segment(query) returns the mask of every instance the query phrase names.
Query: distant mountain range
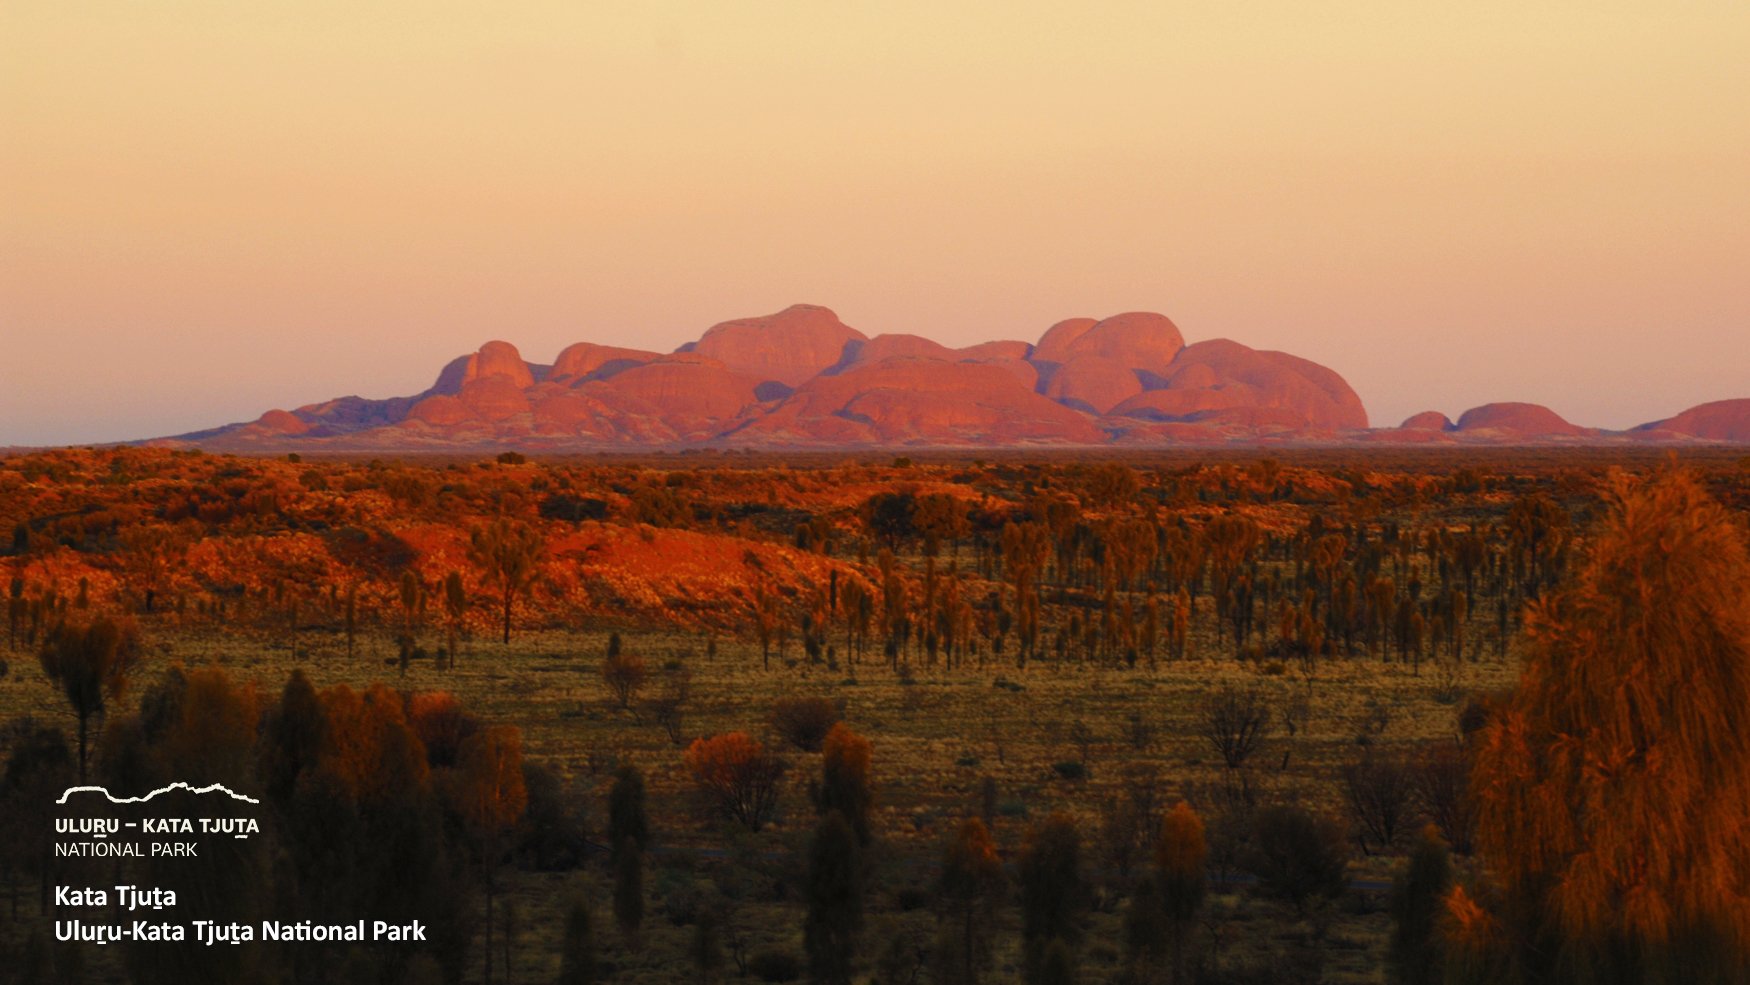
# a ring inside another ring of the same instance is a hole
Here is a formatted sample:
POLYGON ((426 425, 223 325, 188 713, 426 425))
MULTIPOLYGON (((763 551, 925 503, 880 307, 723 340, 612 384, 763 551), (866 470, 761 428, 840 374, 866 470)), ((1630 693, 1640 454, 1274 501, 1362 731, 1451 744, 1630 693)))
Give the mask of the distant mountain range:
POLYGON ((914 334, 866 336, 823 307, 797 304, 773 315, 723 322, 669 354, 584 342, 569 346, 549 365, 528 363, 511 343, 495 340, 446 364, 431 387, 412 396, 373 400, 350 396, 267 413, 252 421, 147 442, 241 452, 320 451, 436 451, 493 448, 557 451, 675 449, 696 447, 825 449, 891 447, 1165 446, 1204 443, 1600 444, 1654 442, 1750 443, 1750 398, 1709 403, 1624 432, 1581 427, 1536 404, 1496 403, 1470 409, 1453 421, 1439 412, 1418 413, 1397 427, 1371 428, 1361 399, 1337 372, 1299 357, 1219 338, 1188 344, 1166 316, 1143 312, 1060 321, 1034 342, 1003 340, 953 350, 914 334))

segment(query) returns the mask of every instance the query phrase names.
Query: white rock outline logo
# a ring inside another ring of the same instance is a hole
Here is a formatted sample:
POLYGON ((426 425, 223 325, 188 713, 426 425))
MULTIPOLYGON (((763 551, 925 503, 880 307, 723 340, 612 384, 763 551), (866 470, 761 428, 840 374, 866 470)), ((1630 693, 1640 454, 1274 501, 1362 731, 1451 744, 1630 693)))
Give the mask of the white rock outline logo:
POLYGON ((112 804, 129 804, 146 802, 161 794, 180 789, 199 795, 216 791, 223 792, 234 799, 253 804, 259 804, 260 800, 233 791, 224 785, 217 783, 197 788, 185 782, 177 781, 138 797, 117 798, 102 785, 84 785, 67 788, 56 802, 59 805, 65 805, 72 794, 84 792, 102 793, 112 804))

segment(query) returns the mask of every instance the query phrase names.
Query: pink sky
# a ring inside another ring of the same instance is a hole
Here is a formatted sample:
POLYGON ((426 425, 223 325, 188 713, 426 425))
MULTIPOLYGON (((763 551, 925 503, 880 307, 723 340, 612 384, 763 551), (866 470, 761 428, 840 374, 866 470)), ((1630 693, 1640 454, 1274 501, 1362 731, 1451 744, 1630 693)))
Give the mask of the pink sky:
POLYGON ((0 19, 0 445, 97 441, 176 433, 351 392, 379 398, 422 390, 449 357, 502 337, 539 362, 578 339, 668 350, 723 319, 819 302, 864 332, 917 332, 950 344, 1036 336, 1060 318, 1143 309, 1168 313, 1192 340, 1221 336, 1304 355, 1339 370, 1361 394, 1376 425, 1506 398, 1542 402, 1578 423, 1621 428, 1750 390, 1750 5, 1738 0, 1689 3, 1305 3, 1076 5, 1057 3, 422 3, 16 0, 0 19))

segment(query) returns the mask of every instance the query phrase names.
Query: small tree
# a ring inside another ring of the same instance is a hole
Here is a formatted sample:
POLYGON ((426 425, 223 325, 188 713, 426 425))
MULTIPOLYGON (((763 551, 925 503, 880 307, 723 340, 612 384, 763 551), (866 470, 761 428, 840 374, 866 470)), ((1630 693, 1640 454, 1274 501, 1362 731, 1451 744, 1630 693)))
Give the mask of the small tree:
POLYGON ((628 843, 639 852, 647 850, 650 839, 650 827, 646 809, 645 782, 641 772, 636 767, 628 765, 619 770, 609 796, 609 841, 617 852, 623 844, 628 843))
POLYGON ((810 848, 805 892, 806 902, 804 940, 811 980, 822 985, 848 985, 857 935, 862 923, 863 863, 857 836, 842 814, 835 810, 826 813, 818 825, 810 848))
POLYGON ((1347 858, 1343 836, 1336 824, 1296 807, 1283 805, 1263 809, 1256 817, 1250 850, 1242 860, 1246 869, 1257 878, 1259 892, 1290 904, 1298 915, 1304 916, 1315 902, 1336 900, 1345 889, 1347 858))
POLYGON ((761 743, 741 731, 695 740, 685 752, 684 762, 696 785, 722 816, 738 821, 756 833, 770 820, 775 809, 785 765, 761 743))
POLYGON ((777 699, 773 704, 769 718, 773 731, 798 749, 808 752, 819 752, 827 735, 843 716, 837 703, 825 697, 791 697, 777 699))
POLYGON ((1470 855, 1474 834, 1473 806, 1468 793, 1468 774, 1470 765, 1463 746, 1454 740, 1432 744, 1423 750, 1412 771, 1412 787, 1417 805, 1439 831, 1441 836, 1454 853, 1470 855))
POLYGON ((527 524, 500 516, 485 527, 476 529, 471 536, 470 557, 481 570, 485 578, 497 588, 502 606, 503 626, 502 642, 508 645, 515 599, 532 585, 539 573, 541 561, 545 553, 545 544, 540 532, 527 524))
POLYGON ((643 853, 629 835, 617 842, 615 848, 613 902, 616 920, 622 935, 630 947, 637 947, 640 928, 644 914, 643 885, 643 853))
POLYGON ((561 965, 557 985, 594 985, 598 980, 590 910, 587 902, 581 895, 573 899, 567 912, 561 955, 561 965))
POLYGON ((1371 854, 1375 846, 1382 851, 1389 851, 1397 846, 1404 828, 1410 821, 1414 800, 1414 775, 1401 760, 1369 752, 1343 769, 1343 785, 1346 802, 1359 845, 1364 853, 1371 854))
POLYGON ((624 652, 611 652, 603 661, 601 672, 604 683, 620 709, 625 710, 630 708, 646 679, 645 663, 640 656, 624 652))
POLYGON ((92 721, 103 722, 108 701, 121 697, 130 674, 140 657, 138 634, 132 622, 100 617, 85 626, 65 621, 49 633, 40 652, 40 662, 45 675, 60 687, 77 720, 77 746, 79 777, 82 784, 86 779, 92 721))
POLYGON ((1208 851, 1202 820, 1188 804, 1181 800, 1164 818, 1156 845, 1155 864, 1161 903, 1166 920, 1168 963, 1171 982, 1178 985, 1192 980, 1189 960, 1190 938, 1206 893, 1206 866, 1208 851))
POLYGON ((944 985, 975 985, 990 964, 994 910, 1004 885, 1001 863, 983 821, 973 818, 963 821, 944 850, 938 893, 940 917, 935 955, 935 978, 944 985))
POLYGON ((859 845, 867 847, 872 837, 870 814, 873 803, 871 776, 872 744, 840 723, 833 726, 823 744, 823 775, 814 797, 818 811, 823 815, 833 811, 841 813, 857 835, 859 845))
POLYGON ((699 976, 699 985, 708 985, 716 979, 724 964, 724 954, 719 915, 711 909, 698 914, 693 933, 688 944, 688 956, 699 976))
POLYGON ((1238 770, 1255 753, 1262 739, 1268 734, 1271 720, 1271 709, 1267 698, 1256 689, 1243 689, 1230 685, 1211 695, 1204 701, 1199 720, 1199 730, 1221 757, 1229 770, 1238 770))
POLYGON ((1067 955, 1080 936, 1079 917, 1084 907, 1084 886, 1080 869, 1080 837, 1074 819, 1064 814, 1053 814, 1032 830, 1019 865, 1022 899, 1023 973, 1028 985, 1039 985, 1049 980, 1054 966, 1047 958, 1054 946, 1061 947, 1067 955))
POLYGON ((479 848, 486 892, 484 965, 484 982, 492 982, 495 874, 502 850, 502 840, 522 815, 527 799, 523 776, 520 733, 514 727, 501 726, 483 729, 462 742, 453 794, 457 812, 479 848))
POLYGON ((691 693, 691 673, 684 667, 676 667, 663 671, 659 693, 644 703, 653 721, 662 728, 671 742, 678 744, 682 739, 684 718, 691 693))
POLYGON ((466 616, 468 601, 463 580, 460 571, 450 571, 444 582, 444 594, 447 634, 447 665, 453 669, 457 658, 459 634, 466 616))
POLYGON ((1443 901, 1453 882, 1452 866, 1446 847, 1433 825, 1425 828, 1406 865, 1394 880, 1390 905, 1393 922, 1389 956, 1392 981, 1397 985, 1438 985, 1444 977, 1441 959, 1441 944, 1438 924, 1444 911, 1443 901))

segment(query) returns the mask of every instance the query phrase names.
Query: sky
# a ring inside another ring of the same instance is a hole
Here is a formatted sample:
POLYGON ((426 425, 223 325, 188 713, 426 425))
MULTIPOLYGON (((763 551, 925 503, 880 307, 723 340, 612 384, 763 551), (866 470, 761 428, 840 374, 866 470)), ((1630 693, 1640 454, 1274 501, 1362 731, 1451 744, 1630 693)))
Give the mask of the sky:
POLYGON ((1375 426, 1502 399, 1542 402, 1581 425, 1626 427, 1750 390, 1750 4, 1719 2, 1152 2, 1131 4, 879 2, 401 2, 397 0, 0 0, 0 445, 85 443, 178 433, 345 394, 382 397, 421 391, 448 359, 500 337, 541 363, 575 340, 670 350, 718 321, 820 303, 865 333, 914 332, 951 344, 1036 336, 1058 319, 1147 309, 1168 314, 1191 341, 1219 336, 1299 354, 1336 368, 1362 396, 1375 426))

